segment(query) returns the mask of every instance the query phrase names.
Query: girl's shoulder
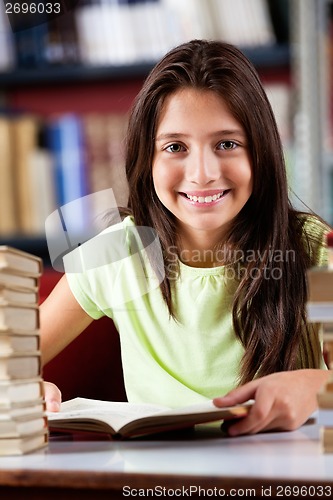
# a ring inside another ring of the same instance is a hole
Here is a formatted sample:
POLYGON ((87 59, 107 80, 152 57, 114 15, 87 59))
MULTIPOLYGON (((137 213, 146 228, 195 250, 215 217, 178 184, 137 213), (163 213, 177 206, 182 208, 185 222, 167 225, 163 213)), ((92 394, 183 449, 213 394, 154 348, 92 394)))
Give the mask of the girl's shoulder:
POLYGON ((327 264, 327 244, 326 239, 327 235, 332 229, 325 221, 315 214, 299 213, 298 218, 302 227, 302 237, 306 250, 309 255, 312 266, 321 266, 327 264))

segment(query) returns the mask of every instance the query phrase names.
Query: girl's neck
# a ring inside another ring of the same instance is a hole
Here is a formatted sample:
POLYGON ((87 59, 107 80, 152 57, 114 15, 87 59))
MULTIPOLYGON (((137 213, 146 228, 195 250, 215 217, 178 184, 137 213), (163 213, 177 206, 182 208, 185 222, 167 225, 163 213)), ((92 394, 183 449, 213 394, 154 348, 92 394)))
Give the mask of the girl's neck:
POLYGON ((217 238, 215 233, 214 237, 203 233, 195 237, 188 235, 182 234, 179 243, 179 257, 182 262, 187 265, 193 267, 207 268, 220 266, 226 264, 226 253, 225 255, 226 248, 220 238, 217 238))

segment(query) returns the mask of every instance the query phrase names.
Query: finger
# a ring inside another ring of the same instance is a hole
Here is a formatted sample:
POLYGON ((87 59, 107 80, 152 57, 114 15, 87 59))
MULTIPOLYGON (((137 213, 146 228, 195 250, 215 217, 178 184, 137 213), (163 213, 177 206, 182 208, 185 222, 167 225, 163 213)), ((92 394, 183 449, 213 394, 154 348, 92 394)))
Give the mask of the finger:
POLYGON ((250 399, 254 399, 258 385, 258 381, 256 380, 248 383, 231 391, 223 397, 217 397, 213 399, 213 404, 218 407, 230 406, 248 401, 250 399))
POLYGON ((49 382, 44 382, 44 397, 46 404, 46 410, 52 412, 57 412, 60 410, 61 400, 61 392, 58 387, 54 384, 49 382))
POLYGON ((228 435, 233 436, 237 436, 247 434, 255 434, 264 430, 267 430, 270 421, 270 417, 268 415, 264 418, 259 419, 255 418, 250 418, 250 415, 241 419, 240 419, 235 423, 231 420, 227 428, 228 435))
POLYGON ((255 403, 250 409, 248 415, 243 418, 236 421, 230 421, 227 429, 229 436, 235 436, 245 434, 253 434, 268 429, 269 425, 275 420, 275 414, 273 410, 274 400, 271 399, 262 395, 257 393, 255 403))

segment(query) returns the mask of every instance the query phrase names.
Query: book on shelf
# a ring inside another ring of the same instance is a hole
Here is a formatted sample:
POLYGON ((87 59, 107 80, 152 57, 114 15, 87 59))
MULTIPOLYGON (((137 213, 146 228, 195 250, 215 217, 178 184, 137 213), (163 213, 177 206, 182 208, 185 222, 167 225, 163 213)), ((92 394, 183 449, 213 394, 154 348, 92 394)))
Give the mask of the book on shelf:
POLYGON ((44 147, 38 147, 32 151, 30 158, 29 179, 29 188, 30 192, 31 208, 29 216, 29 225, 31 234, 44 237, 45 235, 45 220, 56 208, 57 202, 56 198, 55 179, 55 162, 52 153, 44 147))
POLYGON ((49 20, 47 25, 48 29, 47 41, 45 53, 45 57, 48 64, 53 65, 79 63, 79 50, 77 34, 77 29, 75 21, 75 10, 73 10, 49 20))
POLYGON ((0 71, 5 71, 11 69, 15 64, 15 56, 13 40, 13 35, 11 27, 5 9, 5 3, 0 1, 0 71))
POLYGON ((216 408, 211 401, 203 403, 175 409, 147 404, 135 404, 94 400, 79 397, 63 402, 59 413, 48 413, 49 425, 50 429, 97 432, 108 434, 114 438, 128 438, 191 427, 199 424, 234 418, 240 418, 246 415, 251 407, 252 401, 239 405, 223 408, 216 408))
POLYGON ((308 301, 311 302, 331 302, 333 305, 333 270, 325 266, 317 266, 319 267, 314 267, 308 270, 307 274, 309 294, 308 301))
POLYGON ((77 64, 96 66, 117 66, 157 60, 171 48, 181 43, 194 38, 221 39, 243 46, 255 46, 270 45, 288 39, 287 0, 272 1, 266 0, 184 0, 80 0, 73 10, 39 25, 18 31, 12 35, 5 13, 0 20, 0 27, 3 26, 0 48, 0 68, 12 68, 15 64, 20 68, 39 68, 47 66, 77 64), (283 4, 276 8, 275 4, 283 4))
POLYGON ((1 158, 0 171, 1 182, 0 187, 0 232, 2 236, 22 234, 43 234, 45 219, 54 208, 54 181, 53 160, 49 152, 39 144, 42 136, 42 120, 28 113, 14 112, 9 112, 0 116, 0 145, 2 154, 1 158))
POLYGON ((13 46, 15 54, 15 59, 18 67, 23 68, 37 68, 45 66, 47 62, 48 32, 48 23, 44 22, 35 26, 27 27, 24 29, 17 30, 13 35, 13 46))
POLYGON ((128 186, 125 171, 125 162, 124 141, 127 123, 127 116, 124 114, 110 114, 88 113, 83 118, 83 124, 84 146, 86 153, 87 168, 89 180, 88 180, 91 192, 95 193, 111 187, 113 190, 116 200, 118 206, 127 206, 128 198, 128 186))
POLYGON ((48 441, 48 430, 44 430, 40 432, 26 436, 22 436, 15 438, 2 438, 0 434, 0 455, 4 456, 13 455, 20 455, 37 450, 47 445, 48 441))
POLYGON ((38 213, 40 205, 39 200, 42 195, 44 186, 42 184, 43 179, 48 172, 36 172, 37 168, 45 166, 36 163, 36 156, 40 148, 38 143, 41 126, 40 119, 36 116, 26 113, 20 113, 12 120, 13 138, 13 150, 14 174, 15 178, 18 227, 20 233, 29 234, 43 233, 43 225, 40 224, 40 218, 38 213))
POLYGON ((78 6, 75 17, 80 60, 87 65, 114 65, 131 64, 139 62, 156 60, 172 46, 171 37, 177 27, 175 20, 167 5, 169 0, 115 0, 107 2, 100 0, 83 0, 78 6))
POLYGON ((333 270, 327 267, 321 266, 323 267, 314 267, 307 271, 308 294, 307 311, 309 321, 316 322, 333 322, 333 270))
POLYGON ((10 118, 5 115, 0 115, 0 148, 1 152, 0 173, 1 182, 0 185, 0 234, 5 235, 10 234, 15 232, 17 228, 17 222, 15 202, 15 189, 13 171, 12 131, 12 126, 10 118))
POLYGON ((266 0, 253 0, 250 2, 247 0, 209 0, 211 3, 212 14, 215 21, 215 38, 222 39, 239 46, 248 47, 267 45, 271 45, 277 42, 269 8, 266 0))
POLYGON ((32 403, 40 405, 44 396, 43 382, 40 376, 23 380, 22 379, 12 380, 0 380, 0 410, 10 410, 15 408, 30 407, 32 403))
MULTIPOLYGON (((60 115, 54 116, 49 119, 46 125, 45 137, 47 146, 53 155, 55 164, 54 168, 55 172, 56 194, 57 205, 62 206, 74 200, 79 199, 87 195, 89 191, 84 150, 82 118, 74 113, 66 113, 60 115)), ((84 205, 77 204, 76 213, 72 213, 73 219, 73 225, 79 230, 85 226, 86 214, 82 209, 84 205)))

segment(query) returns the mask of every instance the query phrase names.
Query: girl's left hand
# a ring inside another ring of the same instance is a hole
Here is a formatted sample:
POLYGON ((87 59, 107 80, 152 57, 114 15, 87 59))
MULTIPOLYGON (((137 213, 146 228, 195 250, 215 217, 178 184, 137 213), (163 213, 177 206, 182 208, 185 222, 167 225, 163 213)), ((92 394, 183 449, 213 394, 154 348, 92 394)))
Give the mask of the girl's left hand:
POLYGON ((331 375, 333 371, 314 369, 303 369, 292 371, 275 373, 254 380, 229 392, 226 396, 214 398, 213 403, 218 407, 230 406, 241 403, 251 399, 255 401, 247 416, 236 421, 228 421, 227 431, 230 436, 235 436, 243 434, 253 434, 261 431, 276 430, 295 430, 305 422, 311 413, 317 409, 317 393, 331 375))
POLYGON ((53 383, 44 381, 44 397, 46 405, 46 411, 54 412, 58 412, 60 409, 61 401, 62 395, 61 397, 61 392, 58 387, 54 384, 53 383))

